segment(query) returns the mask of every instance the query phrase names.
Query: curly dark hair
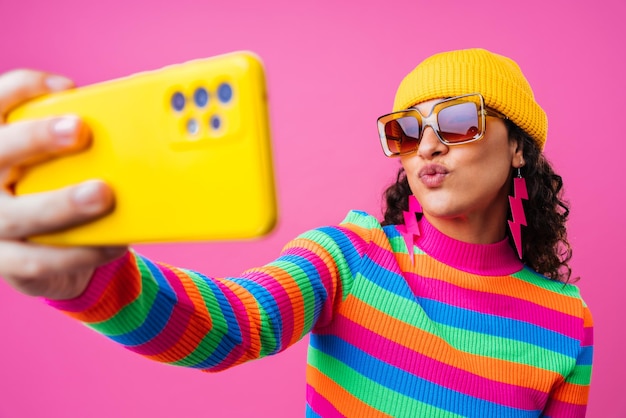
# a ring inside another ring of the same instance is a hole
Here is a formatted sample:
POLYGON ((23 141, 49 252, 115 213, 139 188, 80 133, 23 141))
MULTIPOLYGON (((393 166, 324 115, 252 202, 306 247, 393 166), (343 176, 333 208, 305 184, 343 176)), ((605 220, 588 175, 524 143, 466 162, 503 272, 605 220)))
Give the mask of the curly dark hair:
MULTIPOLYGON (((569 203, 562 198, 563 182, 561 176, 555 173, 551 165, 532 138, 509 120, 505 120, 510 140, 522 143, 525 165, 521 170, 527 184, 529 200, 522 200, 528 225, 522 228, 523 262, 536 271, 553 280, 568 283, 571 278, 571 269, 568 263, 572 256, 572 249, 567 238, 566 222, 569 215, 569 203)), ((396 225, 404 222, 402 212, 408 209, 408 197, 411 193, 405 171, 400 167, 395 183, 388 187, 384 193, 385 204, 382 225, 396 225)), ((507 234, 510 245, 514 247, 514 241, 507 226, 507 234)), ((513 187, 513 181, 511 176, 511 192, 513 187)), ((508 218, 512 219, 509 211, 508 218)))

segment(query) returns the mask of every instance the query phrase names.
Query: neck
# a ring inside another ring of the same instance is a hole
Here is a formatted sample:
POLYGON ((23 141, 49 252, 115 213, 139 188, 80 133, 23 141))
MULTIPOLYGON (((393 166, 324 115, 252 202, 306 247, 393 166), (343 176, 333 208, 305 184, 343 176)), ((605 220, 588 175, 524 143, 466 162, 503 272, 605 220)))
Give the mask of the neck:
POLYGON ((416 244, 426 253, 443 263, 464 271, 481 275, 507 275, 519 271, 523 266, 517 255, 506 239, 487 243, 475 243, 459 240, 448 235, 429 222, 428 217, 423 217, 420 223, 421 234, 417 239, 416 244))
POLYGON ((427 220, 440 231, 446 235, 452 238, 463 242, 477 244, 491 244, 503 240, 506 236, 508 205, 508 192, 503 188, 495 199, 490 199, 490 203, 483 205, 477 204, 470 210, 466 210, 463 214, 455 215, 450 213, 440 216, 429 211, 427 207, 423 209, 423 213, 427 220))
POLYGON ((438 230, 444 234, 452 238, 463 242, 477 244, 489 244, 498 242, 502 240, 506 237, 506 220, 504 216, 496 216, 488 219, 480 216, 469 216, 445 218, 437 217, 424 212, 424 217, 438 230))

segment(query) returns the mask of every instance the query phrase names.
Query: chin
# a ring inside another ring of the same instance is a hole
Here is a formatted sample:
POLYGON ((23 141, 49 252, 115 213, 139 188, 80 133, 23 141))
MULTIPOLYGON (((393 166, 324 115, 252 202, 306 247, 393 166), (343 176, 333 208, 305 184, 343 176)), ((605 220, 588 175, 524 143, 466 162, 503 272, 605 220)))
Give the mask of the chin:
POLYGON ((428 216, 436 218, 447 219, 459 218, 463 217, 463 211, 458 208, 444 207, 428 207, 422 204, 423 212, 428 216))

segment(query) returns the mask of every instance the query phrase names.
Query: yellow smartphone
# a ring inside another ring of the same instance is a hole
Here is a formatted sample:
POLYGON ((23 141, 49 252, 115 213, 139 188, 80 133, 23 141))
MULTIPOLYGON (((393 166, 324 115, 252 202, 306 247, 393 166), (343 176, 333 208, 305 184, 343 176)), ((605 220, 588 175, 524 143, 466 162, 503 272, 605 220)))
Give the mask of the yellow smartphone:
POLYGON ((59 158, 30 168, 16 186, 16 194, 21 195, 55 189, 93 178, 102 179, 113 187, 117 205, 112 213, 94 222, 65 230, 30 238, 37 242, 62 245, 99 245, 162 242, 234 240, 259 237, 270 232, 278 219, 264 67, 256 55, 246 50, 192 61, 50 95, 28 102, 11 112, 8 122, 65 114, 77 114, 90 126, 93 136, 92 146, 83 152, 59 158))

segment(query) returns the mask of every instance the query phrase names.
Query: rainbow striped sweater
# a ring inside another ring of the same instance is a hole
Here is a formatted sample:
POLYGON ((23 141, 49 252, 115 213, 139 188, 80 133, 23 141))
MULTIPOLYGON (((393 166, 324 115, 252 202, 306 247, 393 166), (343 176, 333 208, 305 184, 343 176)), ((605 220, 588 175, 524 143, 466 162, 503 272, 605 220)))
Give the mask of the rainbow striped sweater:
POLYGON ((287 244, 277 260, 233 278, 210 278, 199 273, 153 262, 133 252, 97 270, 87 290, 78 299, 48 302, 131 350, 157 361, 209 371, 219 371, 246 361, 278 353, 311 332, 307 368, 306 415, 313 417, 376 417, 380 416, 441 417, 577 417, 585 415, 593 354, 591 316, 576 287, 551 281, 522 265, 506 241, 488 245, 465 244, 443 235, 424 219, 420 221, 421 235, 416 239, 413 259, 409 259, 407 247, 396 226, 382 227, 374 217, 353 210, 340 225, 311 230, 287 244))

